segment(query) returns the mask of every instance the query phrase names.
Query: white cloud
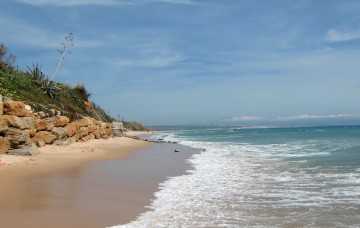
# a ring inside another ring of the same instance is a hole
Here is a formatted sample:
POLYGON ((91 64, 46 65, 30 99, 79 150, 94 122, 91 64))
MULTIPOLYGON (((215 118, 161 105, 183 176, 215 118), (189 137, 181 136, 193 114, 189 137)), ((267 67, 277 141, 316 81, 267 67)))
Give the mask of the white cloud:
POLYGON ((144 67, 157 68, 175 65, 187 59, 185 55, 179 52, 170 49, 162 44, 155 43, 151 44, 143 45, 133 47, 133 57, 128 58, 117 57, 107 60, 107 64, 108 64, 112 67, 116 68, 121 67, 119 68, 128 67, 144 67))
POLYGON ((238 117, 234 117, 222 120, 225 122, 235 122, 250 121, 256 121, 265 120, 266 118, 254 116, 242 116, 238 117))
POLYGON ((150 56, 147 58, 135 58, 131 59, 115 58, 108 60, 107 63, 113 67, 117 68, 118 67, 145 67, 156 68, 169 66, 174 65, 186 59, 183 55, 179 54, 174 54, 176 55, 158 56, 150 56))
POLYGON ((149 3, 160 2, 172 4, 183 4, 190 5, 194 4, 193 0, 60 0, 18 0, 18 1, 26 4, 42 6, 44 5, 48 6, 61 7, 80 6, 91 5, 100 5, 104 6, 117 5, 128 5, 145 4, 149 3))
POLYGON ((228 122, 236 122, 257 121, 268 121, 272 122, 273 121, 291 121, 310 120, 329 119, 333 119, 354 118, 360 118, 360 115, 346 114, 342 114, 322 115, 313 115, 303 114, 301 115, 272 118, 268 118, 255 116, 243 116, 235 117, 224 119, 221 121, 228 122))
POLYGON ((329 30, 328 30, 325 36, 325 40, 331 42, 341 42, 353 40, 358 39, 360 39, 360 29, 355 30, 341 31, 335 29, 331 29, 329 30))
MULTIPOLYGON (((6 20, 0 17, 0 26, 5 35, 4 34, 3 38, 13 43, 25 46, 28 46, 45 49, 55 49, 59 47, 64 38, 68 34, 58 32, 50 31, 47 29, 36 26, 24 21, 18 19, 12 18, 6 20)), ((78 36, 74 33, 74 45, 78 48, 86 48, 100 46, 103 44, 96 40, 88 40, 78 36)))
POLYGON ((355 115, 349 114, 342 114, 324 115, 315 115, 301 114, 303 115, 294 116, 282 117, 278 117, 277 120, 285 121, 298 120, 303 120, 320 119, 326 119, 343 118, 349 118, 360 117, 355 115))

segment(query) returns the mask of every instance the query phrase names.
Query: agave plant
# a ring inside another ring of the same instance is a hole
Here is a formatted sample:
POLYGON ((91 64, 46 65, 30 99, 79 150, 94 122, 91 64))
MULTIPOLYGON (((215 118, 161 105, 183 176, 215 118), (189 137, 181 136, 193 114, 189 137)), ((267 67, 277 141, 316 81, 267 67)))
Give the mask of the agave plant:
POLYGON ((46 94, 50 97, 56 100, 60 100, 61 94, 61 88, 58 87, 55 82, 49 81, 51 82, 44 81, 43 86, 42 84, 41 88, 45 94, 46 94))
POLYGON ((36 81, 44 81, 45 79, 45 74, 41 71, 41 67, 37 64, 33 64, 33 66, 31 69, 29 66, 27 67, 29 71, 28 72, 32 78, 36 81))

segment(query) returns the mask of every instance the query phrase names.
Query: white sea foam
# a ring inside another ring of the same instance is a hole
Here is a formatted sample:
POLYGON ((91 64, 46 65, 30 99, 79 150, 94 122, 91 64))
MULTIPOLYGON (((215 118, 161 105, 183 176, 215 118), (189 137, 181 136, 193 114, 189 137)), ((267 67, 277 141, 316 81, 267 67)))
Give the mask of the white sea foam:
POLYGON ((335 145, 326 145, 316 150, 316 142, 301 142, 286 144, 269 144, 261 145, 241 143, 213 142, 204 142, 194 141, 189 137, 179 137, 175 134, 169 133, 161 133, 165 140, 174 141, 197 148, 205 148, 206 152, 193 155, 189 161, 194 168, 185 175, 172 178, 161 184, 149 211, 142 214, 137 220, 125 225, 115 227, 240 227, 247 226, 266 227, 273 226, 277 227, 290 226, 312 227, 317 226, 332 226, 351 227, 355 224, 360 224, 360 174, 358 168, 355 173, 342 172, 336 172, 336 167, 325 167, 321 165, 306 166, 306 159, 319 156, 327 156, 335 145), (293 158, 302 159, 294 161, 288 160, 293 158))

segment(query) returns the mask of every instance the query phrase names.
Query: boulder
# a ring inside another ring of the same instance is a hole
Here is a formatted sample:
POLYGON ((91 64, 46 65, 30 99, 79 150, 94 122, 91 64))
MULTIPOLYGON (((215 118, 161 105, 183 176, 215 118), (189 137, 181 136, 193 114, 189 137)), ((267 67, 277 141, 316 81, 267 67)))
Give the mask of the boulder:
POLYGON ((93 133, 97 128, 96 126, 89 126, 88 129, 89 133, 93 133))
POLYGON ((8 124, 7 125, 7 126, 21 129, 25 129, 25 126, 21 118, 18 117, 13 115, 2 115, 4 116, 0 116, 0 122, 8 124))
POLYGON ((78 129, 78 127, 76 123, 69 123, 68 125, 64 127, 67 131, 68 137, 70 137, 74 135, 78 129))
POLYGON ((45 118, 46 117, 46 113, 42 111, 38 112, 38 114, 41 118, 45 118))
POLYGON ((32 142, 36 144, 40 143, 39 142, 39 141, 43 141, 47 144, 51 144, 57 137, 53 134, 47 131, 38 131, 40 132, 36 132, 35 136, 31 139, 32 142))
POLYGON ((82 137, 83 137, 87 135, 88 135, 89 131, 88 133, 88 128, 86 127, 81 127, 75 134, 74 136, 78 142, 82 137))
POLYGON ((65 116, 54 116, 53 118, 55 127, 63 127, 67 125, 68 125, 68 124, 70 121, 71 120, 67 117, 65 116))
POLYGON ((8 128, 8 126, 5 120, 1 120, 0 118, 0 133, 4 133, 8 128))
POLYGON ((59 140, 66 138, 68 135, 68 133, 66 129, 64 128, 58 127, 54 127, 51 132, 51 133, 57 137, 55 138, 59 140))
POLYGON ((5 137, 10 143, 11 148, 14 149, 22 148, 27 147, 31 145, 30 137, 29 133, 28 135, 25 131, 15 128, 11 127, 5 132, 5 137))
POLYGON ((2 154, 8 152, 8 151, 10 148, 10 143, 6 138, 2 137, 0 137, 0 154, 2 154))
POLYGON ((19 117, 30 116, 31 114, 31 112, 26 109, 24 103, 20 101, 8 101, 3 103, 3 110, 4 114, 10 115, 14 115, 19 117))
POLYGON ((23 131, 27 132, 26 133, 30 135, 30 137, 34 137, 36 132, 37 132, 36 129, 27 129, 23 131))
POLYGON ((96 139, 98 139, 102 138, 102 136, 99 130, 97 128, 93 133, 96 139))
POLYGON ((76 142, 76 139, 73 137, 69 138, 65 139, 67 140, 56 140, 52 143, 55 145, 62 146, 66 146, 76 142))
POLYGON ((91 133, 85 136, 78 141, 82 142, 85 142, 90 140, 95 139, 95 136, 91 133))
POLYGON ((40 152, 38 148, 39 147, 33 146, 32 147, 28 147, 19 149, 17 149, 10 150, 6 153, 10 155, 27 156, 32 156, 38 154, 40 154, 40 152))
POLYGON ((94 125, 98 125, 97 126, 101 125, 101 121, 100 121, 94 119, 93 121, 94 125))
POLYGON ((42 147, 46 145, 45 141, 40 139, 38 139, 35 143, 38 147, 42 147))
POLYGON ((43 119, 36 119, 35 122, 35 129, 38 131, 44 130, 51 131, 52 129, 55 125, 53 118, 47 118, 43 119))
POLYGON ((47 121, 46 123, 45 119, 36 119, 35 122, 35 129, 38 131, 45 130, 47 125, 47 121))
POLYGON ((21 117, 21 119, 23 123, 25 129, 35 129, 35 120, 31 117, 21 117))
POLYGON ((90 118, 85 118, 81 119, 75 122, 81 127, 85 127, 94 125, 94 123, 92 119, 90 118))
POLYGON ((105 135, 109 135, 109 137, 112 133, 112 129, 110 128, 106 128, 104 129, 103 130, 103 134, 105 135))

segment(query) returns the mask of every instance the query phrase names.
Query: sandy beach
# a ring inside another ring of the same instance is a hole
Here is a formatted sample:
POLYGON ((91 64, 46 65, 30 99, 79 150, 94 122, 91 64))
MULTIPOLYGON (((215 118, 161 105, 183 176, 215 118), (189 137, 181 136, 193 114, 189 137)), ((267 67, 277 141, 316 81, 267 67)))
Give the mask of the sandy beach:
POLYGON ((104 227, 127 223, 135 219, 141 213, 147 210, 146 206, 150 205, 154 193, 158 188, 158 184, 170 176, 180 175, 188 168, 185 161, 192 153, 173 153, 174 149, 181 145, 161 144, 153 144, 146 142, 122 137, 105 140, 93 140, 83 143, 76 143, 65 147, 53 146, 46 146, 41 148, 41 154, 33 157, 23 157, 1 156, 0 175, 1 184, 0 191, 0 227, 104 227))

